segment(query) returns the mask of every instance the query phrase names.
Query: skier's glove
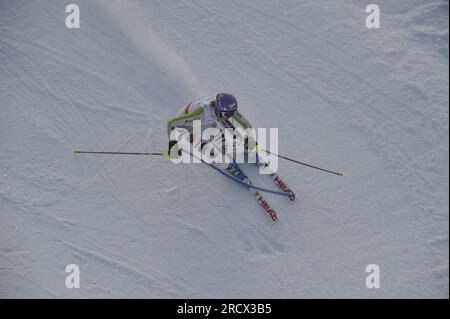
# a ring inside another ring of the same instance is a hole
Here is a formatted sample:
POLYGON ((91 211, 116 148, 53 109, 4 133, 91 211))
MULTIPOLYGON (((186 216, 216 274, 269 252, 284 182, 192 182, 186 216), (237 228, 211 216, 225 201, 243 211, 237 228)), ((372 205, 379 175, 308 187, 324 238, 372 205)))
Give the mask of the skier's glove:
POLYGON ((245 136, 244 141, 244 149, 248 151, 249 150, 249 146, 250 146, 254 147, 249 151, 254 151, 258 146, 257 142, 253 140, 251 141, 253 141, 252 145, 249 145, 249 140, 248 136, 245 136))
MULTIPOLYGON (((173 141, 169 141, 168 150, 168 154, 171 155, 171 150, 173 146, 177 144, 177 141, 171 140, 173 141)), ((178 156, 181 156, 182 152, 181 148, 179 148, 178 151, 178 156)))
POLYGON ((168 150, 168 154, 170 154, 171 148, 178 142, 176 141, 169 141, 168 150))
POLYGON ((244 149, 247 150, 248 150, 248 136, 245 136, 244 141, 244 149))

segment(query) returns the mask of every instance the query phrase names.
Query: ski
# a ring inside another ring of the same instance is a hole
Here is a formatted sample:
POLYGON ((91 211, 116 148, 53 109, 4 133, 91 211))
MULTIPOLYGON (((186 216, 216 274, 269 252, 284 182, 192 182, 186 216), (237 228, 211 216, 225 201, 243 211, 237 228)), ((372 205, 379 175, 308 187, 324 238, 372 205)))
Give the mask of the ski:
MULTIPOLYGON (((273 223, 276 223, 278 220, 278 214, 270 205, 264 197, 258 190, 251 187, 248 187, 249 192, 252 194, 257 202, 273 223)), ((232 175, 239 179, 245 184, 250 186, 254 186, 253 185, 249 178, 243 172, 236 163, 226 169, 232 175)))
POLYGON ((264 211, 269 217, 271 219, 273 223, 276 223, 278 220, 278 213, 274 210, 263 196, 258 192, 257 191, 254 195, 257 200, 258 204, 261 206, 264 211))
MULTIPOLYGON (((287 185, 279 175, 275 172, 271 172, 270 176, 271 176, 272 180, 279 189, 284 193, 288 195, 287 197, 288 201, 292 204, 296 201, 296 195, 294 191, 289 187, 287 185)), ((256 164, 259 167, 263 166, 267 168, 268 164, 262 162, 260 157, 258 155, 257 159, 256 164)), ((234 125, 232 124, 228 121, 222 121, 223 126, 226 128, 231 128, 235 129, 234 125)), ((247 153, 248 155, 248 150, 247 153)))
MULTIPOLYGON (((274 183, 283 193, 288 194, 287 198, 290 203, 293 204, 296 200, 296 195, 294 191, 289 187, 287 185, 283 180, 276 172, 273 172, 269 175, 274 183)), ((262 166, 267 167, 267 164, 265 164, 260 161, 258 161, 256 166, 260 167, 262 166)))
POLYGON ((296 200, 296 195, 292 190, 291 188, 287 186, 287 185, 281 178, 278 174, 274 173, 271 175, 273 181, 278 187, 281 191, 287 194, 288 194, 287 198, 290 203, 293 204, 296 200))
MULTIPOLYGON (((272 222, 275 223, 277 222, 279 217, 277 212, 273 209, 261 193, 251 188, 248 188, 249 192, 253 195, 255 199, 260 206, 267 215, 272 222)), ((249 179, 247 177, 248 182, 251 183, 249 179)))

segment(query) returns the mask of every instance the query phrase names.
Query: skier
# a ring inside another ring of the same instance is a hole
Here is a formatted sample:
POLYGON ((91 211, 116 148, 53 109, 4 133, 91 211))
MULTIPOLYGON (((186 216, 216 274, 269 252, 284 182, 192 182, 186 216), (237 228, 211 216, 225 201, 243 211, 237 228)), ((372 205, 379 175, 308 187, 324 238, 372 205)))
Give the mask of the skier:
MULTIPOLYGON (((234 128, 237 124, 245 130, 252 127, 251 123, 242 113, 238 111, 238 104, 236 99, 232 94, 224 93, 218 93, 215 98, 207 97, 190 102, 179 111, 176 116, 168 120, 167 125, 167 132, 169 139, 169 147, 168 154, 173 157, 181 156, 181 149, 173 147, 178 143, 174 140, 170 140, 170 136, 172 131, 178 128, 183 128, 189 132, 189 142, 193 143, 193 120, 201 120, 201 128, 202 132, 208 128, 234 128)), ((228 163, 223 167, 242 180, 248 180, 244 174, 237 165, 233 159, 229 165, 228 163)), ((206 142, 202 142, 201 146, 202 150, 206 142)), ((248 139, 245 139, 245 145, 248 145, 248 139)))
MULTIPOLYGON (((232 94, 224 93, 218 93, 215 98, 207 97, 190 102, 179 111, 176 116, 168 120, 167 125, 167 132, 169 139, 172 131, 178 128, 186 129, 190 135, 190 143, 192 143, 193 123, 194 120, 200 120, 202 133, 205 129, 215 127, 220 129, 234 127, 236 123, 244 129, 250 128, 252 126, 248 119, 238 111, 238 104, 236 99, 232 94)), ((171 154, 172 146, 176 144, 176 141, 169 141, 169 154, 171 154)))
MULTIPOLYGON (((172 157, 176 157, 181 156, 184 146, 179 149, 180 146, 177 140, 171 140, 171 133, 179 128, 185 129, 189 135, 185 140, 186 142, 193 143, 193 120, 200 120, 202 133, 206 128, 219 128, 219 129, 240 127, 245 130, 252 127, 250 122, 238 109, 238 104, 236 99, 232 94, 224 93, 218 93, 215 98, 208 97, 196 100, 189 103, 184 107, 180 111, 176 116, 168 120, 167 125, 167 132, 169 139, 169 147, 168 154, 172 157)), ((228 172, 243 183, 249 186, 248 189, 273 222, 278 221, 278 214, 271 207, 267 201, 259 191, 254 188, 250 180, 240 168, 233 158, 229 158, 228 163, 214 162, 212 165, 228 172)), ((270 176, 283 193, 288 194, 289 201, 295 202, 295 195, 274 171, 270 176)), ((244 148, 246 153, 253 145, 257 146, 254 135, 248 133, 248 136, 244 136, 244 148)), ((268 166, 268 162, 263 162, 256 152, 256 162, 258 166, 268 166)), ((193 147, 199 147, 201 152, 208 141, 203 141, 193 147)), ((213 140, 222 140, 225 138, 221 132, 213 140)))

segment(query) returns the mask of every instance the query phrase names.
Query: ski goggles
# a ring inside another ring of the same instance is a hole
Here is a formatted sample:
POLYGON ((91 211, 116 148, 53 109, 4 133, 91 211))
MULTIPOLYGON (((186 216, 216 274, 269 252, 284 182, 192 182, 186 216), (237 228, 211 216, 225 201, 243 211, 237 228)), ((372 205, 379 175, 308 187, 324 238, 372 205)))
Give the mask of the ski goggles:
POLYGON ((221 113, 223 117, 227 118, 227 119, 231 117, 235 114, 235 111, 222 111, 221 113))
POLYGON ((237 110, 237 103, 234 103, 230 105, 221 106, 220 109, 220 113, 221 113, 223 117, 228 118, 232 117, 236 112, 237 110))

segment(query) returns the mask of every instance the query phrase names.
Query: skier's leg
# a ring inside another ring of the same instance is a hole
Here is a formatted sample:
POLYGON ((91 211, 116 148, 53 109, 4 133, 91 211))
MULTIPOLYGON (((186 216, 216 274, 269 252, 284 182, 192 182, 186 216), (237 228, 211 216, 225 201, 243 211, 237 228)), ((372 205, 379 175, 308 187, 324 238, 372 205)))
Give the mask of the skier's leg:
POLYGON ((226 168, 226 170, 239 179, 247 183, 251 184, 250 180, 249 179, 239 166, 232 157, 228 156, 228 158, 230 162, 226 168))
POLYGON ((238 165, 237 163, 233 162, 231 163, 229 163, 228 167, 225 169, 228 171, 233 175, 239 179, 243 181, 246 180, 248 180, 248 178, 242 170, 238 165))

